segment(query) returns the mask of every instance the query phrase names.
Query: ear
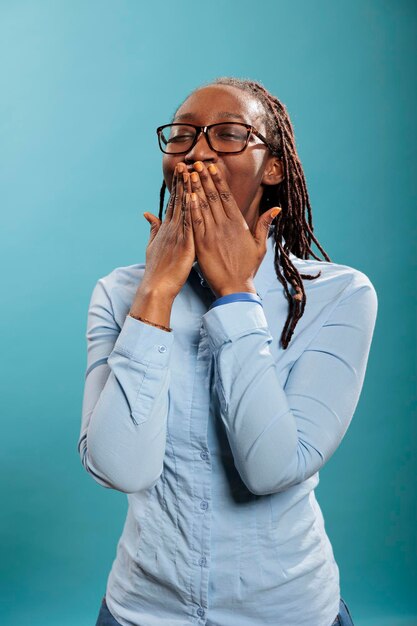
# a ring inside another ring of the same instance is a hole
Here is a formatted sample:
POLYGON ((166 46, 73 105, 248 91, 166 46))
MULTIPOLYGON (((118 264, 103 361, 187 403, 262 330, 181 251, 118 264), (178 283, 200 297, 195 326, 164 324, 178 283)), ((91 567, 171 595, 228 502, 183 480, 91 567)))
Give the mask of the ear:
POLYGON ((276 185, 281 182, 284 178, 282 161, 277 157, 271 155, 268 160, 266 165, 261 183, 265 185, 276 185))

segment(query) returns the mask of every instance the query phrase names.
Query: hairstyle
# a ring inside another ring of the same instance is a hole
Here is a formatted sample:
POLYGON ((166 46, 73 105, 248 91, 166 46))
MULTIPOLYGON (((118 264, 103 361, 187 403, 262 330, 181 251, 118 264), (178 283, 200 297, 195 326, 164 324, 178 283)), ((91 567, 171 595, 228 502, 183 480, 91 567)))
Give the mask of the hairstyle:
MULTIPOLYGON (((331 262, 330 258, 320 245, 313 232, 312 212, 303 169, 297 153, 294 132, 288 113, 284 104, 266 90, 260 82, 232 77, 220 77, 195 89, 185 98, 183 102, 193 93, 202 87, 213 85, 229 85, 243 90, 259 101, 265 111, 266 137, 273 149, 272 153, 280 159, 283 166, 284 178, 278 185, 265 186, 260 205, 260 215, 273 206, 280 206, 282 210, 272 224, 268 236, 273 235, 275 242, 274 265, 277 277, 284 289, 289 305, 288 315, 281 334, 281 345, 285 350, 288 346, 297 323, 304 313, 306 298, 302 279, 312 280, 322 275, 320 270, 316 275, 300 274, 287 255, 289 251, 301 259, 308 259, 310 255, 319 261, 323 261, 311 249, 312 239, 327 261, 331 262), (287 283, 291 285, 295 293, 291 293, 287 283), (307 207, 307 221, 304 215, 307 207), (281 243, 285 238, 285 246, 281 243)), ((162 222, 162 215, 166 185, 164 180, 160 192, 159 218, 162 222)), ((176 110, 180 109, 181 103, 176 110)))

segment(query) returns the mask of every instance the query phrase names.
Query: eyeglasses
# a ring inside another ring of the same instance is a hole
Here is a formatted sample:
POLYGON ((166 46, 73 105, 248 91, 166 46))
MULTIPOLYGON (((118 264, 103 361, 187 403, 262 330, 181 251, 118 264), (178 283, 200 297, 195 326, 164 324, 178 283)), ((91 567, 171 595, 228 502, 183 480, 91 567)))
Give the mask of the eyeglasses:
POLYGON ((203 132, 210 147, 213 151, 223 153, 241 153, 247 146, 250 138, 252 134, 256 135, 271 151, 272 153, 276 154, 276 150, 271 146, 264 136, 260 133, 251 125, 244 123, 237 122, 227 123, 222 122, 205 126, 199 126, 192 124, 174 123, 161 126, 156 129, 160 150, 166 154, 185 154, 191 150, 203 132))

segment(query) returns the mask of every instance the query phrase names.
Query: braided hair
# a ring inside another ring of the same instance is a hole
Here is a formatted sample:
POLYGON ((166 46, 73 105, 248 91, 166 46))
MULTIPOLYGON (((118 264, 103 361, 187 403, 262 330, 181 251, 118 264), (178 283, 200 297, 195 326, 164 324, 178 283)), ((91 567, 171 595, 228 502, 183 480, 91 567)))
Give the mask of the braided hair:
MULTIPOLYGON (((311 256, 320 261, 311 248, 312 239, 327 261, 331 262, 330 258, 321 246, 313 233, 312 212, 304 174, 296 148, 294 132, 286 107, 274 96, 268 92, 260 82, 232 77, 221 77, 202 86, 217 85, 229 85, 247 92, 261 103, 265 112, 266 137, 273 150, 273 154, 279 158, 283 165, 284 179, 276 185, 266 186, 260 203, 260 215, 273 206, 280 206, 282 210, 272 224, 268 236, 274 235, 275 244, 274 265, 277 277, 284 289, 289 305, 288 315, 281 336, 282 349, 287 349, 297 323, 304 313, 306 298, 302 279, 312 280, 322 275, 320 270, 316 275, 300 274, 290 259, 288 253, 291 252, 300 259, 307 259, 311 256), (287 282, 291 285, 295 293, 291 293, 287 282), (305 206, 307 210, 307 222, 305 215, 305 206), (281 244, 284 237, 285 245, 281 244)), ((159 218, 162 222, 162 217, 166 185, 164 180, 160 192, 159 218)))

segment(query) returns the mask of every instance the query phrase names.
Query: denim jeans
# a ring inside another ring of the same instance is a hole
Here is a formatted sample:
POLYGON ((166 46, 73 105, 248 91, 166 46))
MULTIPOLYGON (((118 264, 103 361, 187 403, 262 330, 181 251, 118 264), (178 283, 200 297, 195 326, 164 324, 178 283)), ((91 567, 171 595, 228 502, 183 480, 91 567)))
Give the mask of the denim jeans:
MULTIPOLYGON (((101 605, 99 614, 95 626, 120 626, 119 622, 113 617, 108 608, 104 596, 101 605)), ((339 612, 332 624, 328 626, 354 626, 349 610, 346 604, 342 598, 340 598, 339 612)))

